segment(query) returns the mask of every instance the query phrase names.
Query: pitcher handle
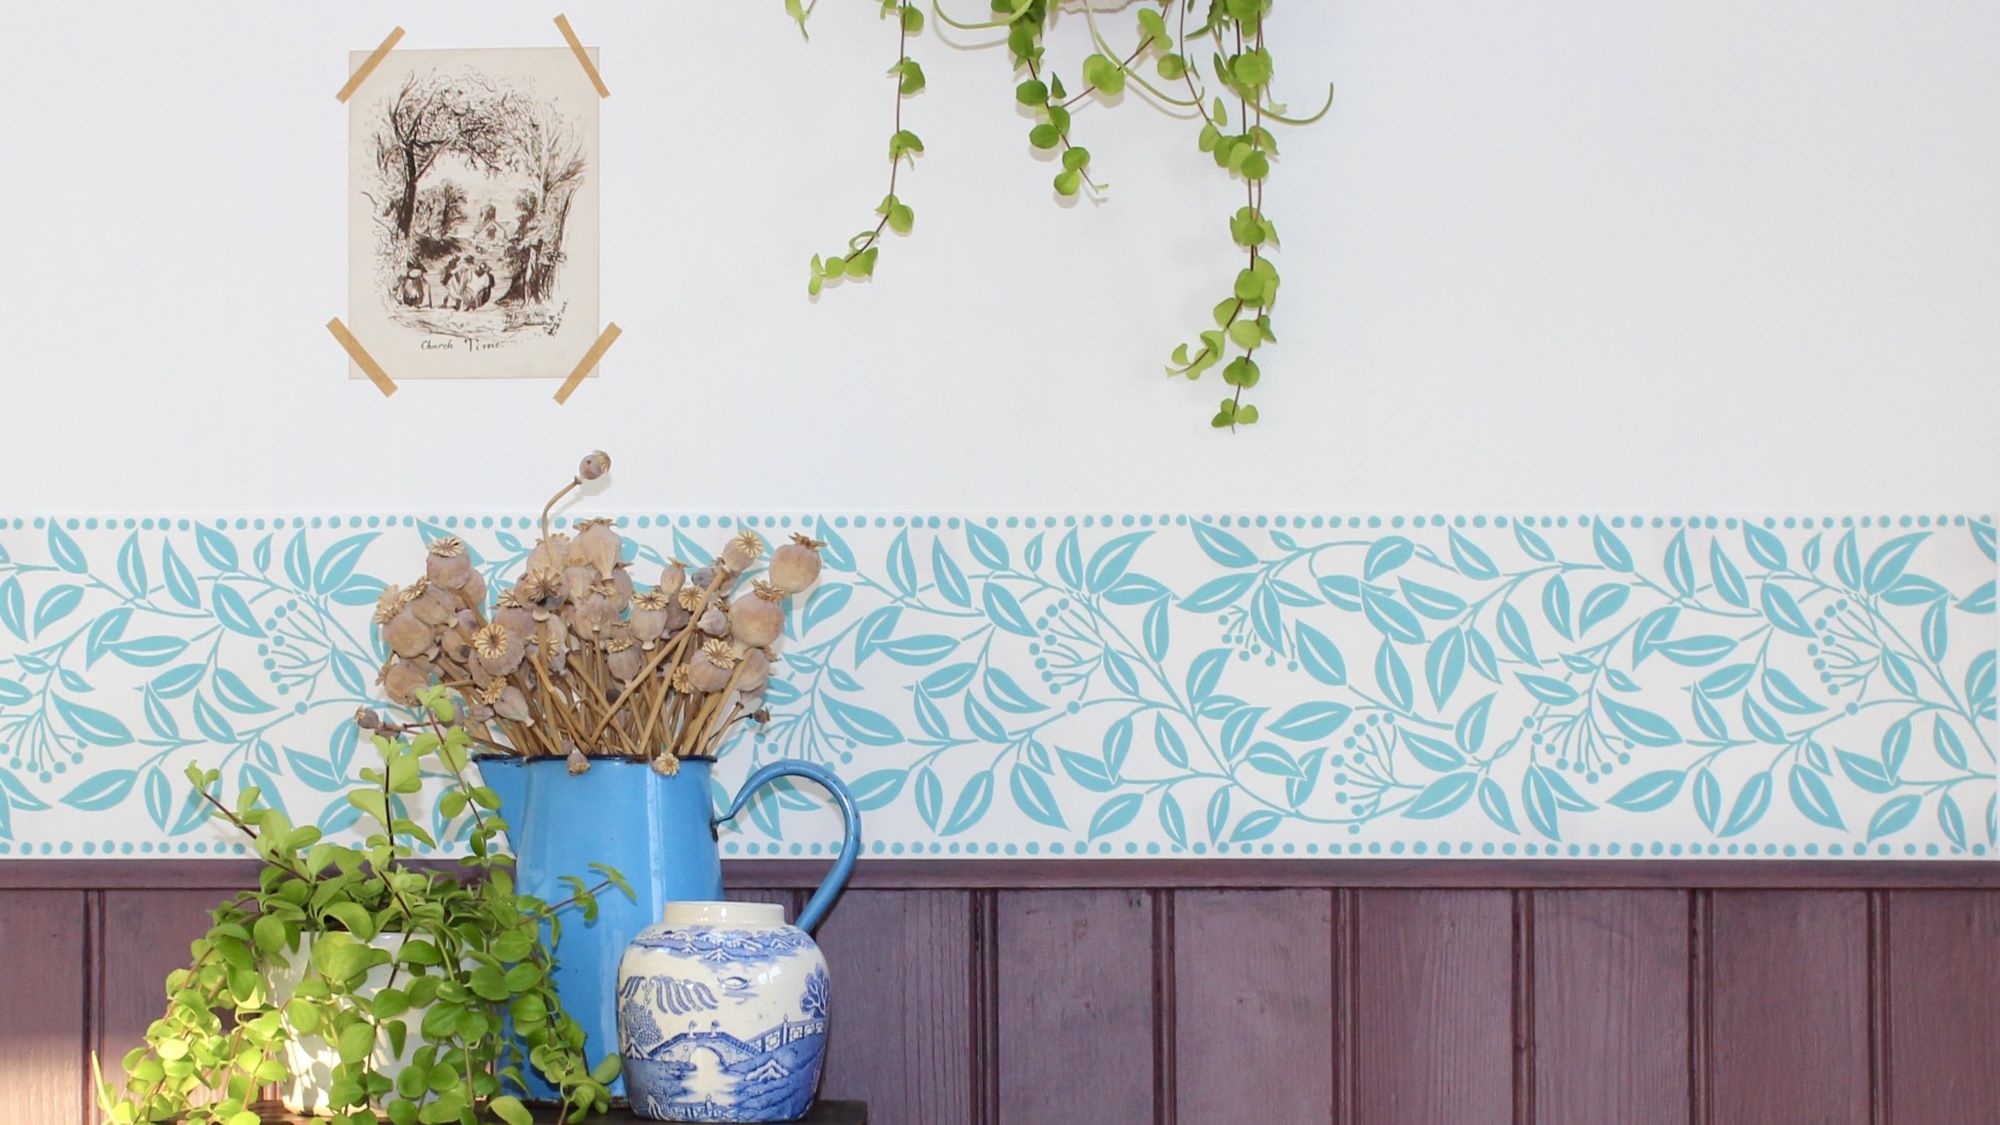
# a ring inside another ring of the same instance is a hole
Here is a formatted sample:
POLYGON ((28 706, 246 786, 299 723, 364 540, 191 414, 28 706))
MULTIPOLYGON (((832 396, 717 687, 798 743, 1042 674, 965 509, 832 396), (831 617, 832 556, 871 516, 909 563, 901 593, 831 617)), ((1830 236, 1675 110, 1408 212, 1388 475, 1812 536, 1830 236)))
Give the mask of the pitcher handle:
POLYGON ((796 925, 808 933, 813 931, 846 885, 859 854, 861 839, 859 811, 849 789, 828 769, 815 763, 796 760, 782 760, 765 765, 752 773, 725 812, 715 818, 713 823, 718 826, 734 818, 743 808, 755 790, 781 777, 794 776, 809 779, 828 791, 844 817, 844 835, 840 852, 832 869, 800 912, 796 925))

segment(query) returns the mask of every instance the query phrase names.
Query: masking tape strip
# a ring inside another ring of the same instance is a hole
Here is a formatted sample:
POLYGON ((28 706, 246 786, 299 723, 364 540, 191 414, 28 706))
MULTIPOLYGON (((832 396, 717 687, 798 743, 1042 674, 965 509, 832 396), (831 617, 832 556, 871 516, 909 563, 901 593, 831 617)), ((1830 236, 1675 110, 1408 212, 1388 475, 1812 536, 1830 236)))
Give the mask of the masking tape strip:
POLYGON ((377 361, 372 357, 339 318, 335 317, 328 322, 327 328, 353 360, 385 396, 393 395, 398 388, 377 361))
POLYGON ((621 329, 614 323, 610 323, 603 331, 554 395, 555 402, 564 404, 582 381, 595 367, 609 348, 621 334, 621 329))
POLYGON ((353 73, 336 95, 338 101, 345 103, 380 64, 405 34, 404 29, 397 25, 385 38, 382 42, 362 63, 353 73))
POLYGON ((558 13, 554 21, 601 98, 608 98, 610 93, 598 69, 589 56, 588 52, 579 39, 565 15, 558 13))

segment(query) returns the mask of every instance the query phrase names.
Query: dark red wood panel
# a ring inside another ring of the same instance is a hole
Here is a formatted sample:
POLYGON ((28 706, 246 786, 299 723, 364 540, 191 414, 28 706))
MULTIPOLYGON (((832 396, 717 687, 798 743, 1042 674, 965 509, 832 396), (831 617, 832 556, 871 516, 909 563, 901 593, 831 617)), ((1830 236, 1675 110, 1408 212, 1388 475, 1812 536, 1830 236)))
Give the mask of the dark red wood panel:
POLYGON ((998 1067, 998 1125, 1043 1125, 1050 1122, 1144 1123, 1154 1119, 1153 915, 1150 896, 1143 891, 1001 891, 997 906, 997 1041, 991 1062, 998 1067))
POLYGON ((817 933, 832 975, 833 1028, 823 1094, 869 1102, 872 1120, 883 1125, 963 1125, 971 1121, 973 1092, 970 1004, 973 976, 970 896, 964 892, 859 891, 846 894, 817 933))
POLYGON ((1536 1125, 1686 1125, 1689 1119, 1688 985, 1689 979, 1689 905, 1686 893, 1673 891, 1543 891, 1532 893, 1529 920, 1534 1081, 1536 1125))
POLYGON ((1504 1125, 1512 1120, 1513 1013, 1512 1002, 1512 896, 1506 891, 1369 890, 1355 895, 1356 995, 1353 1009, 1357 1030, 1352 1048, 1355 1116, 1359 1122, 1450 1122, 1454 1125, 1504 1125))
POLYGON ((228 896, 222 891, 112 891, 105 894, 104 924, 97 939, 102 943, 101 986, 95 1000, 95 1042, 106 1078, 114 1083, 122 1079, 122 1056, 142 1042, 145 1029, 165 1012, 165 978, 170 971, 191 963, 189 944, 208 930, 208 911, 228 896))
POLYGON ((86 983, 88 979, 86 893, 74 891, 21 891, 0 893, 0 951, 4 951, 4 969, 0 969, 0 1118, 10 1122, 80 1125, 88 1107, 86 1100, 86 983))
POLYGON ((1888 1100, 1895 1122, 1918 1122, 1932 1125, 1989 1125, 2000 1120, 2000 893, 1989 891, 1893 892, 1887 895, 1889 1015, 1888 1100))
POLYGON ((1175 1100, 1180 1122, 1244 1121, 1267 1125, 1324 1125, 1334 1115, 1333 1018, 1333 902, 1330 890, 1276 890, 1268 891, 1173 891, 1173 957, 1175 1100))
POLYGON ((1717 1122, 1853 1123, 1870 1121, 1871 1090, 1867 895, 1860 893, 1725 891, 1712 895, 1709 1068, 1714 1118, 1717 1122))

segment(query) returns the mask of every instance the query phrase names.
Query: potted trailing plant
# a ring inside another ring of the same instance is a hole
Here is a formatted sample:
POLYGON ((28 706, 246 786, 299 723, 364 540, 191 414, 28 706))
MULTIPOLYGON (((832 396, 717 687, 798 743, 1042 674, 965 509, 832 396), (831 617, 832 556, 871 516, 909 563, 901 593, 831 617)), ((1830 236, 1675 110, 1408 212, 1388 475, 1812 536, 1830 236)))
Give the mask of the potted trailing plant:
POLYGON ((445 691, 438 687, 417 694, 418 719, 404 725, 361 714, 383 758, 346 797, 374 826, 360 847, 331 843, 312 826, 295 826, 252 787, 228 804, 217 793, 219 772, 190 766, 188 777, 216 815, 249 838, 262 862, 259 884, 214 908, 210 930, 191 945, 192 962, 168 976, 168 1008, 125 1059, 122 1090, 98 1077, 100 1107, 116 1125, 169 1121, 254 1125, 260 1117, 252 1105, 265 1085, 279 1084, 287 1110, 320 1113, 343 1125, 377 1125, 377 1109, 394 1124, 492 1122, 526 1125, 533 1119, 516 1094, 532 1071, 560 1096, 563 1117, 606 1109, 620 1063, 613 1053, 589 1065, 579 1024, 563 1011, 550 979, 552 957, 543 932, 558 933, 571 907, 586 921, 595 914, 598 893, 624 880, 607 867, 595 887, 578 880, 570 900, 554 904, 517 891, 500 839, 497 795, 468 775, 470 738, 445 691), (436 843, 405 807, 424 787, 426 775, 450 782, 438 799, 449 823, 469 819, 469 852, 458 873, 411 863, 415 845, 436 843))
MULTIPOLYGON (((1196 148, 1242 188, 1241 203, 1226 217, 1228 237, 1244 257, 1206 326, 1173 350, 1166 373, 1193 380, 1218 367, 1228 391, 1211 418, 1212 427, 1232 429, 1258 421, 1258 411, 1243 395, 1261 381, 1258 352, 1276 341, 1271 315, 1281 280, 1270 255, 1278 247, 1277 229, 1265 209, 1265 186, 1279 152, 1274 126, 1312 124, 1331 108, 1332 86, 1319 110, 1300 117, 1273 99, 1274 35, 1267 21, 1276 0, 989 0, 989 18, 963 21, 948 14, 940 0, 930 0, 931 14, 959 32, 990 34, 1010 58, 1013 101, 1032 119, 1026 143, 1054 163, 1053 190, 1057 198, 1103 197, 1108 189, 1084 143, 1072 133, 1072 113, 1084 104, 1117 105, 1128 92, 1196 126, 1196 148), (1064 10, 1083 18, 1092 50, 1065 79, 1045 46, 1047 33, 1064 10), (1133 23, 1120 44, 1108 16, 1133 7, 1133 23)), ((887 192, 870 223, 840 248, 812 256, 807 291, 815 299, 828 287, 873 275, 885 233, 909 234, 916 213, 899 188, 899 173, 925 151, 925 142, 905 121, 904 101, 925 89, 928 77, 910 48, 928 22, 919 0, 879 0, 880 17, 892 21, 897 49, 887 75, 897 88, 887 156, 891 164, 887 192)), ((818 0, 784 0, 784 9, 804 33, 818 0)))
MULTIPOLYGON (((841 782, 816 762, 775 762, 755 773, 723 817, 717 817, 710 766, 733 732, 766 716, 763 703, 792 599, 815 584, 820 570, 819 544, 801 535, 771 551, 755 530, 740 528, 707 563, 658 558, 640 572, 639 551, 606 519, 585 519, 564 530, 551 528, 551 512, 570 494, 610 473, 611 458, 599 450, 582 458, 574 475, 543 505, 536 545, 486 572, 461 540, 445 536, 428 544, 424 575, 383 591, 374 617, 388 654, 378 677, 390 699, 405 706, 440 688, 455 697, 483 778, 508 823, 519 889, 551 899, 563 895, 565 878, 591 860, 606 861, 630 876, 631 898, 608 897, 595 921, 570 928, 557 938, 555 981, 566 1009, 582 1024, 592 1056, 617 1050, 618 1010, 611 986, 626 947, 643 928, 661 920, 665 903, 723 898, 715 825, 740 809, 753 788, 800 776, 834 792, 849 825, 840 864, 797 921, 808 932, 831 904, 858 849, 858 825, 841 782)), ((528 1091, 552 1096, 530 1073, 528 1091)))

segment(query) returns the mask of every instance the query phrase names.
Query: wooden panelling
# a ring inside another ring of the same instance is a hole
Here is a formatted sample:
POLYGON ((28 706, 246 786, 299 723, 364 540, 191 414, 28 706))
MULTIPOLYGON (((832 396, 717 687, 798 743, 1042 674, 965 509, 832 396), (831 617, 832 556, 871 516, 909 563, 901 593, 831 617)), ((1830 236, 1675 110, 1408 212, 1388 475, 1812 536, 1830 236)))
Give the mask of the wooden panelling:
POLYGON ((227 896, 221 891, 123 891, 104 892, 103 926, 99 934, 101 988, 95 999, 94 1040, 107 1081, 122 1080, 122 1055, 142 1042, 145 1029, 166 1010, 164 979, 171 970, 186 966, 191 960, 189 944, 208 930, 208 911, 227 896))
MULTIPOLYGON (((1216 887, 1200 887, 1185 863, 1003 865, 980 862, 867 865, 819 934, 833 972, 835 1025, 823 1093, 871 1102, 872 1120, 890 1125, 1032 1125, 1079 1120, 1117 1125, 1355 1125, 1863 1123, 1882 1125, 1991 1125, 2000 1115, 2000 865, 1963 864, 1960 889, 1940 889, 1930 865, 1655 865, 1596 876, 1511 866, 1450 867, 1218 862, 1216 887)), ((162 1006, 163 980, 226 890, 255 876, 239 864, 0 862, 0 1124, 87 1125, 86 1056, 96 1048, 112 1066, 162 1006)), ((731 865, 732 895, 799 908, 822 865, 731 865)))
POLYGON ((968 1125, 972 1110, 972 1049, 969 1015, 973 978, 970 899, 968 893, 861 891, 848 894, 819 930, 818 938, 832 967, 834 1026, 823 1087, 825 1096, 868 1101, 873 1120, 890 1125, 968 1125))
POLYGON ((87 1106, 86 1042, 88 1037, 86 987, 89 976, 89 895, 76 891, 9 892, 0 897, 0 951, 4 951, 5 969, 0 972, 0 1119, 13 1122, 67 1125, 82 1122, 87 1106))
POLYGON ((1352 1050, 1355 1116, 1359 1122, 1450 1122, 1456 1125, 1511 1122, 1513 1114, 1512 896, 1505 891, 1451 892, 1373 890, 1356 894, 1356 994, 1353 1015, 1358 1033, 1352 1050))
POLYGON ((1322 1125, 1333 1118, 1335 1085, 1333 1043, 1333 902, 1330 890, 1283 890, 1275 891, 1182 891, 1172 892, 1175 1102, 1181 1123, 1244 1121, 1267 1125, 1322 1125), (1271 1067, 1244 1066, 1245 1059, 1271 1059, 1271 1067))
POLYGON ((1544 1125, 1686 1125, 1689 1119, 1688 1066, 1689 903, 1686 893, 1671 891, 1548 891, 1532 893, 1530 967, 1535 1121, 1544 1125))
POLYGON ((1887 895, 1888 1064, 1884 1075, 1893 1121, 1939 1125, 1989 1125, 2000 1120, 2000 1006, 2000 895, 1990 891, 1891 893, 1887 895))
POLYGON ((1151 896, 1139 891, 1003 891, 998 898, 997 947, 997 1037, 995 1061, 1000 1073, 997 1125, 1043 1125, 1050 1122, 1148 1123, 1154 1116, 1153 924, 1151 896))
POLYGON ((1715 1121, 1844 1125, 1871 1120, 1871 1082, 1867 895, 1860 893, 1827 893, 1727 891, 1714 893, 1712 907, 1709 1068, 1715 1121))

